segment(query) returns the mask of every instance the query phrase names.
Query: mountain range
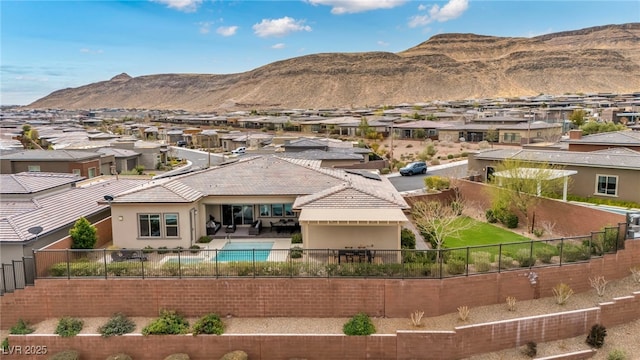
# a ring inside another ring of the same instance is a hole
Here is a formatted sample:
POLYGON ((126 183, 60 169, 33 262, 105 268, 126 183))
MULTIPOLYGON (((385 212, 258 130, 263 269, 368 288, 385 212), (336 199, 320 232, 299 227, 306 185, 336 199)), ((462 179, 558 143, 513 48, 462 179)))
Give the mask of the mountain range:
POLYGON ((109 108, 180 110, 203 112, 281 108, 302 108, 306 109, 362 107, 447 100, 528 96, 543 94, 587 93, 626 93, 640 91, 640 22, 594 27, 527 38, 490 36, 456 33, 435 35, 419 45, 401 52, 321 53, 274 62, 247 72, 232 74, 162 74, 133 77, 123 73, 109 80, 56 91, 30 104, 28 108, 88 109, 109 108))

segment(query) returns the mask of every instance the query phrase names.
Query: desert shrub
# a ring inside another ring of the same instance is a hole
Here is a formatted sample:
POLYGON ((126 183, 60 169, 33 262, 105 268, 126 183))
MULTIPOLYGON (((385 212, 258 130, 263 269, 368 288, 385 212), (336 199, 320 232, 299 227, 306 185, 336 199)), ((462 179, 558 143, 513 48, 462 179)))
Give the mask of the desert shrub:
POLYGON ((579 245, 567 243, 558 244, 559 251, 561 251, 562 257, 562 262, 574 262, 584 260, 588 260, 590 257, 590 252, 589 248, 582 245, 579 245))
POLYGON ((144 335, 154 335, 177 334, 186 334, 189 329, 189 323, 183 316, 173 311, 165 310, 161 310, 159 317, 143 328, 142 333, 144 335))
POLYGON ((454 157, 454 155, 452 154, 448 154, 447 157, 447 159, 453 159, 454 157))
POLYGON ((59 335, 62 337, 72 337, 77 335, 82 329, 84 324, 82 320, 70 317, 62 317, 59 321, 55 330, 55 334, 59 335))
POLYGON ((49 360, 79 360, 80 356, 78 352, 74 350, 64 350, 66 351, 59 352, 50 357, 49 360))
POLYGON ((381 174, 385 175, 390 173, 391 172, 389 168, 384 168, 380 169, 380 174, 381 174))
POLYGON ((190 252, 195 254, 199 253, 199 249, 201 249, 200 246, 194 244, 189 247, 190 251, 190 252))
POLYGON ((10 347, 9 342, 7 337, 5 337, 0 344, 0 350, 4 351, 8 351, 10 347))
POLYGON ((303 243, 303 241, 302 234, 299 232, 295 232, 297 233, 293 233, 291 237, 291 242, 294 244, 299 244, 303 243))
POLYGON ((466 268, 466 264, 465 260, 456 258, 452 258, 447 261, 446 265, 446 269, 449 274, 454 275, 464 274, 466 268))
POLYGON ((588 335, 587 334, 586 343, 592 347, 597 348, 601 348, 604 344, 604 340, 607 335, 606 328, 602 325, 598 324, 594 324, 591 328, 588 335))
POLYGON ((613 349, 615 350, 610 351, 607 356, 607 360, 627 360, 628 358, 626 353, 622 350, 618 349, 613 349))
POLYGON ((174 253, 181 253, 184 248, 182 246, 179 246, 175 247, 171 250, 173 254, 174 253))
POLYGON ((457 308, 459 320, 463 321, 467 321, 468 317, 469 317, 470 311, 468 306, 461 306, 457 308))
POLYGON ((104 337, 116 336, 125 334, 133 332, 136 326, 134 321, 130 319, 125 315, 120 313, 116 313, 103 325, 98 328, 98 332, 104 337))
POLYGON ((530 267, 534 265, 535 265, 535 259, 532 255, 530 249, 524 249, 524 248, 518 250, 515 255, 515 259, 520 265, 520 267, 530 267))
POLYGON ((536 228, 532 231, 535 236, 539 238, 543 236, 544 234, 544 229, 538 228, 536 228))
POLYGON ((294 259, 301 258, 302 258, 303 254, 303 250, 301 247, 297 246, 290 249, 290 257, 294 259))
POLYGON ((165 246, 161 246, 163 247, 159 247, 157 251, 158 254, 165 254, 169 252, 168 248, 165 246))
POLYGON ((407 143, 406 148, 412 148, 413 146, 413 144, 408 144, 407 143))
POLYGON ((536 356, 537 354, 537 343, 532 341, 528 342, 527 342, 523 351, 523 353, 524 355, 532 358, 536 356))
POLYGON ((197 241, 199 243, 210 243, 212 240, 213 239, 208 236, 200 236, 197 241))
POLYGON ((146 246, 142 249, 143 253, 148 254, 153 252, 154 250, 154 248, 152 246, 148 245, 146 246))
POLYGON ((503 255, 500 259, 498 255, 496 255, 496 261, 497 263, 499 259, 500 266, 500 269, 508 269, 513 267, 513 258, 509 256, 505 256, 503 255))
POLYGON ((193 327, 193 335, 204 334, 208 334, 223 335, 225 327, 223 322, 217 314, 212 313, 203 316, 196 321, 193 327))
POLYGON ((551 263, 551 258, 555 255, 555 251, 551 248, 546 246, 539 248, 535 250, 535 254, 536 258, 540 260, 543 263, 547 264, 551 263))
POLYGON ((414 327, 420 327, 423 325, 422 322, 422 318, 424 314, 424 311, 421 311, 417 310, 410 314, 410 319, 414 327))
POLYGON ((358 335, 365 336, 370 335, 375 333, 376 331, 375 327, 369 316, 365 313, 358 313, 345 323, 343 327, 343 331, 345 335, 354 336, 358 335))
POLYGON ((406 228, 402 228, 401 233, 401 248, 404 249, 415 249, 416 245, 416 241, 415 234, 410 229, 406 228))
POLYGON ((498 220, 493 209, 488 209, 485 211, 485 215, 487 222, 492 223, 497 223, 498 220))
POLYGON ((115 354, 108 356, 106 360, 133 360, 131 356, 125 353, 118 353, 116 354, 115 354))
POLYGON ((509 229, 517 228, 519 220, 517 216, 518 215, 516 215, 512 213, 509 213, 505 215, 505 216, 502 220, 502 221, 509 229))
POLYGON ((511 296, 510 296, 506 298, 507 307, 508 311, 514 311, 516 310, 516 306, 517 300, 515 297, 511 296))
POLYGON ((472 252, 472 257, 476 272, 488 272, 491 268, 491 263, 490 259, 491 255, 489 252, 474 252, 473 254, 472 252))
POLYGON ((24 335, 32 333, 36 330, 27 323, 27 322, 22 319, 19 319, 17 323, 12 327, 10 329, 10 334, 20 335, 24 335))
POLYGON ((439 190, 448 189, 450 186, 450 181, 448 178, 437 176, 428 176, 430 177, 425 177, 423 181, 424 181, 425 187, 428 189, 432 189, 439 190))
POLYGON ((567 300, 572 296, 574 292, 573 291, 568 285, 564 283, 561 283, 557 285, 552 289, 554 295, 556 299, 556 303, 560 305, 562 305, 566 304, 567 300))
POLYGON ((435 159, 431 161, 431 165, 440 165, 440 161, 437 159, 435 159))

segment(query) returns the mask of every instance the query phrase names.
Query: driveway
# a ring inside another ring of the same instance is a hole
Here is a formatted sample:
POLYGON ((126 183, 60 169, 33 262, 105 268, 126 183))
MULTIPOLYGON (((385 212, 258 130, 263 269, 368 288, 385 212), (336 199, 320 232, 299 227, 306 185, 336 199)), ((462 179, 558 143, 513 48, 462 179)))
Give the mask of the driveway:
POLYGON ((441 165, 429 166, 427 174, 421 174, 410 176, 402 176, 398 173, 394 173, 387 176, 390 181, 399 192, 407 192, 419 190, 424 188, 424 178, 430 176, 439 176, 449 178, 461 178, 467 176, 467 160, 450 163, 441 165))

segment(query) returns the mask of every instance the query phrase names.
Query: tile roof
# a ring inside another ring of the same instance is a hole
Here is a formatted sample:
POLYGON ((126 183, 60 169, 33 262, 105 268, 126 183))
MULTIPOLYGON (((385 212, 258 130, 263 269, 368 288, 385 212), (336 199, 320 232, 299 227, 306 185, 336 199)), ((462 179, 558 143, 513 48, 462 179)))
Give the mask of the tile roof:
POLYGON ((116 194, 135 187, 149 180, 109 178, 101 181, 95 181, 31 201, 31 205, 2 199, 0 203, 3 209, 7 206, 14 210, 6 212, 6 216, 0 217, 0 242, 17 242, 26 241, 36 237, 32 234, 27 230, 34 226, 42 226, 44 230, 40 235, 41 236, 71 224, 81 217, 86 217, 104 210, 110 206, 104 202, 104 195, 116 194), (25 211, 18 211, 21 207, 25 211))
POLYGON ((248 157, 236 162, 172 178, 155 180, 139 188, 115 196, 113 203, 150 203, 179 201, 190 202, 205 196, 245 196, 278 195, 300 196, 314 194, 306 200, 316 200, 331 189, 338 189, 345 184, 363 194, 377 198, 371 201, 382 204, 394 203, 396 207, 407 207, 406 203, 386 177, 367 177, 355 172, 348 172, 338 169, 320 168, 320 161, 282 158, 274 155, 266 156, 248 157))
POLYGON ((619 146, 629 145, 640 146, 640 132, 631 130, 621 130, 623 131, 608 132, 589 135, 586 135, 579 139, 569 139, 568 142, 572 144, 613 144, 619 146))
POLYGON ((31 194, 68 184, 75 183, 85 178, 74 174, 39 172, 22 172, 24 173, 12 174, 4 174, 0 175, 0 194, 31 194))
POLYGON ((66 161, 73 160, 77 161, 81 160, 96 159, 100 158, 100 154, 93 152, 80 151, 62 150, 26 150, 18 152, 13 152, 9 154, 0 153, 0 159, 7 159, 15 161, 66 161))
POLYGON ((285 158, 307 159, 312 160, 363 160, 363 156, 360 154, 356 154, 352 152, 338 151, 327 151, 315 149, 316 150, 308 150, 296 152, 287 152, 278 154, 278 156, 285 158))
POLYGON ((311 208, 347 208, 351 209, 372 208, 408 208, 407 204, 401 196, 394 197, 389 195, 389 193, 377 193, 371 188, 366 189, 355 188, 352 184, 344 183, 335 187, 327 189, 321 192, 297 198, 293 205, 294 209, 311 208))
POLYGON ((537 162, 544 162, 561 165, 583 166, 592 167, 615 168, 634 170, 640 170, 640 154, 636 154, 628 151, 603 151, 585 152, 546 150, 532 150, 524 149, 520 150, 512 149, 496 149, 478 153, 475 157, 478 159, 495 160, 501 160, 509 158, 537 162))
POLYGON ((128 157, 133 157, 139 155, 139 153, 131 150, 125 149, 115 148, 105 147, 107 148, 103 148, 96 150, 99 154, 100 153, 107 155, 113 155, 117 158, 128 157))

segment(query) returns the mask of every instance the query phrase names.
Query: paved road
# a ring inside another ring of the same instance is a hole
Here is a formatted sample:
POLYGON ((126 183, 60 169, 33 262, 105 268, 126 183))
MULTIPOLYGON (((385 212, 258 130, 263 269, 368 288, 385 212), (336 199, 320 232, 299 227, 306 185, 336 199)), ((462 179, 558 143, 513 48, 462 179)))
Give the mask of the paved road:
POLYGON ((401 176, 397 173, 389 175, 388 178, 398 191, 402 192, 418 190, 424 188, 424 178, 430 176, 435 176, 459 178, 467 176, 467 160, 447 164, 434 166, 429 166, 426 174, 422 175, 422 174, 410 176, 401 176))
MULTIPOLYGON (((203 151, 179 147, 171 146, 170 149, 171 153, 178 157, 191 161, 194 167, 203 168, 201 169, 207 168, 209 164, 209 160, 207 158, 207 152, 203 151)), ((220 154, 216 154, 212 153, 208 155, 211 157, 210 164, 212 166, 217 165, 223 162, 223 156, 220 154)))

